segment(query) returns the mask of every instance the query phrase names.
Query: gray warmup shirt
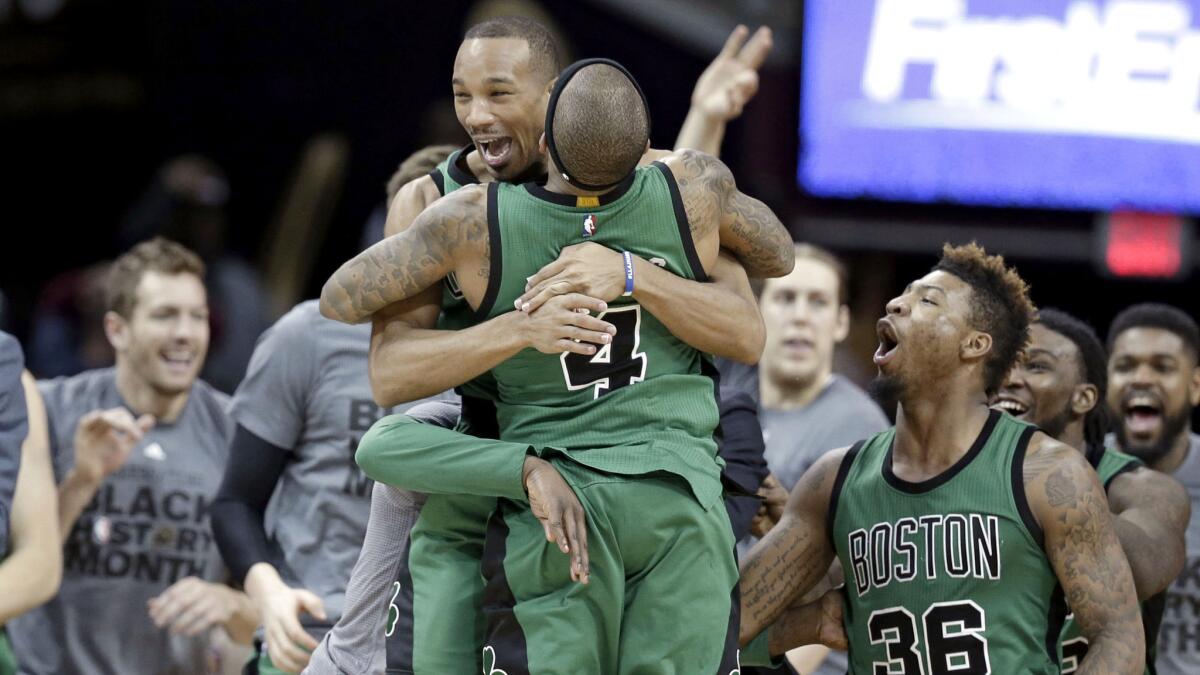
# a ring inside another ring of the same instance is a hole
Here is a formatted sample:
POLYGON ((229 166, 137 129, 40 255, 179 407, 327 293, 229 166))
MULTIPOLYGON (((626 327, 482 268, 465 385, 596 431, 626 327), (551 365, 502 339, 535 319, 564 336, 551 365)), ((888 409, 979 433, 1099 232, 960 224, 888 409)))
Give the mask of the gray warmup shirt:
MULTIPOLYGON (((210 649, 207 638, 174 637, 153 625, 146 602, 188 575, 219 583, 227 576, 211 533, 207 512, 222 477, 234 426, 225 412, 229 399, 198 379, 179 418, 172 424, 158 423, 134 449, 125 464, 105 480, 75 525, 64 547, 64 572, 60 593, 45 605, 7 624, 22 674, 57 675, 116 673, 123 675, 203 673, 210 649)), ((47 409, 56 484, 64 479, 74 462, 73 436, 80 418, 89 411, 127 405, 116 389, 114 369, 108 368, 38 383, 47 409)))
POLYGON ((1185 487, 1191 498, 1192 514, 1186 533, 1187 558, 1182 572, 1167 590, 1165 605, 1159 636, 1156 666, 1158 675, 1195 675, 1200 672, 1200 435, 1191 434, 1188 455, 1173 476, 1185 487))
MULTIPOLYGON (((790 410, 774 410, 760 406, 759 412, 766 448, 764 454, 770 470, 787 490, 791 490, 810 466, 828 451, 849 445, 888 428, 890 423, 878 405, 861 389, 844 377, 834 374, 829 382, 813 401, 802 408, 790 410)), ((757 401, 759 395, 757 369, 743 364, 722 363, 722 384, 748 390, 757 401)), ((848 664, 844 653, 832 651, 814 675, 840 675, 847 671, 848 664)), ((738 544, 739 555, 744 557, 758 539, 748 537, 738 544)))
POLYGON ((9 334, 0 332, 0 553, 8 550, 9 523, 23 444, 28 432, 26 402, 21 377, 24 366, 23 352, 18 341, 9 334))
MULTIPOLYGON (((303 675, 341 675, 345 673, 380 675, 386 670, 386 639, 392 606, 396 605, 395 616, 406 615, 398 605, 411 604, 411 589, 399 589, 398 572, 408 553, 408 541, 425 499, 425 495, 377 483, 372 498, 370 518, 361 550, 349 581, 344 612, 334 628, 328 632, 313 654, 303 675)), ((417 406, 408 411, 411 416, 448 428, 455 427, 461 408, 450 403, 432 402, 417 406)))
MULTIPOLYGON (((310 589, 322 599, 329 622, 320 626, 307 614, 302 618, 318 637, 341 616, 346 586, 364 538, 371 507, 371 482, 353 462, 358 440, 380 416, 409 409, 415 402, 385 410, 374 403, 368 375, 369 324, 351 326, 323 318, 316 300, 300 303, 260 336, 245 377, 233 396, 230 412, 235 422, 266 442, 293 452, 276 485, 265 515, 265 529, 272 545, 279 547, 287 566, 279 572, 287 585, 310 589)), ((451 393, 436 398, 456 398, 451 393)))

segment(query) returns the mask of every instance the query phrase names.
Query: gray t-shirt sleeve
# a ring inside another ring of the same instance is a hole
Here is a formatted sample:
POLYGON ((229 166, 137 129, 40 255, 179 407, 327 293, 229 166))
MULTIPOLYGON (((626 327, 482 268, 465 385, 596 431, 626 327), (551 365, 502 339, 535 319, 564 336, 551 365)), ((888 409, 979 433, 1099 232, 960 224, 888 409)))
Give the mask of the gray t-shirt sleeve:
POLYGON ((294 308, 259 337, 244 378, 236 390, 230 405, 230 414, 236 423, 260 438, 280 448, 294 449, 304 428, 308 395, 313 389, 320 365, 315 350, 316 341, 311 339, 308 333, 311 329, 309 316, 294 308))
POLYGON ((24 366, 23 352, 17 340, 6 333, 0 333, 0 552, 8 549, 9 520, 20 463, 22 446, 28 431, 26 402, 21 377, 24 366))

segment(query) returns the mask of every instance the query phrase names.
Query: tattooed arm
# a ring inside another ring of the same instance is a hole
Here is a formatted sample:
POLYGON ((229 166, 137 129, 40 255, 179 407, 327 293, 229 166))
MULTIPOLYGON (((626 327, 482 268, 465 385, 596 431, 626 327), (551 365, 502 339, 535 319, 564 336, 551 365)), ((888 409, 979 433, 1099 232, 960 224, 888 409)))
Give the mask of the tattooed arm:
POLYGON ((1144 667, 1145 648, 1141 617, 1131 572, 1114 530, 1106 499, 1098 478, 1081 453, 1038 432, 1031 441, 1024 468, 1025 488, 1031 510, 1044 532, 1044 547, 1064 592, 1066 600, 1090 645, 1087 654, 1076 672, 1082 675, 1138 675, 1144 667))
POLYGON ((385 307, 418 295, 455 271, 466 270, 474 262, 474 272, 485 278, 488 265, 488 231, 486 213, 486 186, 468 186, 439 200, 419 214, 409 228, 372 246, 339 268, 323 287, 320 300, 320 311, 325 317, 345 323, 362 323, 385 307))
POLYGON ((1107 491, 1117 536, 1130 564, 1139 600, 1144 600, 1166 589, 1181 571, 1186 560, 1186 546, 1185 537, 1191 510, 1190 498, 1184 488, 1173 477, 1147 468, 1140 468, 1134 471, 1121 474, 1113 479, 1107 491))
POLYGON ((711 259, 718 245, 735 255, 752 278, 782 277, 792 271, 794 264, 794 244, 789 232, 772 210, 760 201, 739 191, 731 171, 718 158, 693 150, 680 150, 663 160, 676 178, 697 249, 702 260, 711 259))
MULTIPOLYGON (((835 555, 826 526, 826 519, 833 485, 838 469, 847 449, 843 448, 827 453, 804 474, 793 490, 780 522, 752 549, 741 565, 741 619, 740 642, 743 646, 773 623, 806 592, 824 578, 835 555)), ((793 634, 816 633, 816 626, 803 627, 788 625, 788 632, 793 634)), ((786 648, 783 644, 772 635, 772 647, 786 648)))

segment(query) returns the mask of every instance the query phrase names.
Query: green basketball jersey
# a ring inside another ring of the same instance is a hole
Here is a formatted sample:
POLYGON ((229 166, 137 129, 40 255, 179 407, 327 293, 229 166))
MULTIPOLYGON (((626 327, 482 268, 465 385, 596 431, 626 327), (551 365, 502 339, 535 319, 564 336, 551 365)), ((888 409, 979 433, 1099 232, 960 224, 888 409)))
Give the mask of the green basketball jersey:
POLYGON ((895 428, 872 436, 850 450, 839 468, 830 505, 830 532, 846 578, 844 623, 849 642, 850 672, 860 674, 918 675, 1049 674, 1058 672, 1056 646, 1065 613, 1061 590, 1042 546, 1042 534, 1025 501, 1022 469, 1029 440, 1036 428, 993 410, 975 443, 957 463, 938 476, 919 483, 905 482, 891 470, 895 428))
MULTIPOLYGON (((1137 458, 1110 448, 1098 447, 1088 449, 1087 456, 1089 462, 1096 471, 1107 493, 1112 482, 1117 476, 1144 466, 1143 462, 1137 458)), ((1063 675, 1076 672, 1088 650, 1088 644, 1073 616, 1069 615, 1063 629, 1059 647, 1063 675)), ((1155 675, 1156 671, 1154 664, 1157 647, 1157 637, 1165 605, 1165 591, 1148 599, 1141 605, 1147 650, 1145 675, 1155 675)))
MULTIPOLYGON (((611 344, 601 346, 594 356, 543 353, 527 348, 493 369, 497 384, 497 414, 504 440, 552 447, 597 470, 633 476, 662 470, 683 477, 705 507, 718 502, 722 492, 713 434, 718 418, 714 381, 708 359, 673 335, 658 319, 626 296, 612 302, 600 317, 618 327, 611 344)), ((514 301, 524 292, 526 279, 557 258, 565 246, 592 241, 618 251, 629 251, 686 279, 705 279, 674 178, 664 165, 657 163, 640 168, 610 192, 597 198, 553 193, 531 182, 524 185, 490 184, 487 201, 491 243, 491 273, 485 298, 479 309, 482 319, 513 310, 514 301)))

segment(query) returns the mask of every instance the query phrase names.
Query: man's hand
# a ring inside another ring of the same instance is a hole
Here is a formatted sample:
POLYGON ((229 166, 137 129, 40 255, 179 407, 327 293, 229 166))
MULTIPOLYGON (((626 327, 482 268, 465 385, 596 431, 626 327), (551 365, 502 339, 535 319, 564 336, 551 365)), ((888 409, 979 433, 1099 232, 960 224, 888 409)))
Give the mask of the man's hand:
POLYGON ((84 415, 77 426, 74 438, 75 454, 74 472, 91 483, 98 484, 122 466, 144 434, 154 427, 155 419, 150 415, 143 415, 135 420, 130 412, 121 406, 113 409, 92 411, 84 415))
POLYGON ((759 488, 758 493, 764 500, 751 524, 751 532, 755 537, 762 538, 782 517, 789 495, 773 474, 768 474, 759 488))
POLYGON ((532 513, 542 523, 547 540, 557 544, 562 552, 571 556, 571 577, 573 581, 588 584, 589 566, 587 546, 587 526, 585 512, 573 490, 549 462, 534 456, 528 456, 525 460, 523 471, 523 484, 528 495, 532 513))
POLYGON ((207 582, 195 577, 187 577, 177 582, 162 593, 147 602, 150 617, 158 628, 165 629, 176 635, 195 636, 217 625, 223 625, 231 619, 236 609, 235 590, 223 585, 207 582))
POLYGON ((302 626, 299 619, 300 613, 305 612, 322 621, 328 620, 321 599, 306 589, 293 588, 285 584, 273 566, 265 562, 260 562, 251 567, 245 578, 246 591, 257 610, 273 664, 284 671, 299 673, 308 663, 312 652, 317 646, 317 642, 302 626))
POLYGON ((525 343, 543 353, 552 354, 571 352, 586 355, 596 354, 597 345, 609 343, 616 332, 616 326, 592 316, 590 312, 604 312, 607 308, 606 302, 577 293, 570 293, 562 296, 554 296, 535 312, 527 313, 519 324, 525 343))
POLYGON ((787 609, 769 629, 769 649, 772 654, 782 654, 799 647, 812 644, 820 644, 831 649, 844 651, 848 649, 848 642, 843 623, 843 601, 841 590, 833 589, 828 591, 815 601, 804 604, 797 604, 787 609))
POLYGON ((692 98, 693 108, 710 117, 726 121, 734 119, 740 115, 744 106, 755 94, 759 85, 758 70, 772 47, 773 41, 771 29, 765 26, 759 28, 747 42, 749 31, 746 26, 738 25, 730 35, 721 52, 701 75, 694 88, 692 98))
POLYGON ((556 260, 548 264, 527 280, 525 293, 513 303, 516 309, 529 313, 535 311, 553 296, 577 293, 609 303, 622 295, 624 291, 625 277, 623 257, 621 253, 594 242, 585 242, 563 248, 556 260))

